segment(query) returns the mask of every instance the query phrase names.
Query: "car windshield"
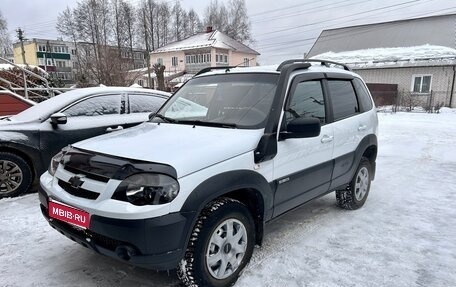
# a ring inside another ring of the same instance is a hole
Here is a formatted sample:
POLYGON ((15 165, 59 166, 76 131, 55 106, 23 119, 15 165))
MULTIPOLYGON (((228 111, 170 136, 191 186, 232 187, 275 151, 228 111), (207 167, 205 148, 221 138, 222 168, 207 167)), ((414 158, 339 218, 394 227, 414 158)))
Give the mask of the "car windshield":
POLYGON ((167 122, 176 123, 227 127, 250 128, 263 128, 271 107, 277 84, 278 74, 254 73, 247 74, 225 74, 205 76, 192 79, 176 92, 168 102, 162 107, 154 121, 158 120, 167 122))

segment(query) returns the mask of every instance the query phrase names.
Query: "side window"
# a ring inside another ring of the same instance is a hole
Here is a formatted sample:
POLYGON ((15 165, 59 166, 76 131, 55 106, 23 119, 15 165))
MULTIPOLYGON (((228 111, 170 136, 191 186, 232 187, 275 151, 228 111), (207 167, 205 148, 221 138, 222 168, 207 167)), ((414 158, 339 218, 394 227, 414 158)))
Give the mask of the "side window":
POLYGON ((151 95, 137 94, 131 94, 130 96, 129 94, 129 99, 130 113, 150 113, 157 112, 159 108, 163 105, 166 100, 160 96, 151 95))
POLYGON ((368 90, 364 83, 359 79, 355 78, 353 81, 356 92, 358 96, 358 99, 363 109, 363 111, 368 111, 372 109, 373 107, 372 101, 368 90))
POLYGON ((62 112, 69 117, 88 116, 96 116, 107 115, 120 114, 121 106, 121 95, 104 95, 90 98, 82 101, 70 107, 62 112))
POLYGON ((325 112, 325 104, 322 87, 321 81, 307 81, 305 82, 301 82, 297 84, 295 90, 293 91, 288 104, 286 108, 285 115, 287 123, 288 122, 296 118, 305 117, 309 117, 318 118, 323 125, 326 119, 325 112))
POLYGON ((359 107, 355 92, 351 81, 347 80, 329 80, 328 84, 331 100, 333 111, 335 121, 352 116, 359 113, 359 107))

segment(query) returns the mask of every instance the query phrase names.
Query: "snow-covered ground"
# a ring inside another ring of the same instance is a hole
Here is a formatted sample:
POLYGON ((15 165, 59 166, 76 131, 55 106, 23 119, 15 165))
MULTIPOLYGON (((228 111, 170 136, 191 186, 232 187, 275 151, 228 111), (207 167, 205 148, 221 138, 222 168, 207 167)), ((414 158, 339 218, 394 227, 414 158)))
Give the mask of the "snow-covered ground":
MULTIPOLYGON (((456 286, 456 112, 448 109, 441 114, 410 113, 380 114, 379 150, 376 179, 372 184, 370 195, 364 207, 356 211, 344 211, 335 206, 334 194, 330 194, 285 215, 267 225, 264 246, 256 249, 251 262, 235 286, 436 286, 456 286)), ((40 214, 36 193, 21 198, 0 200, 0 286, 179 286, 175 273, 155 272, 129 266, 112 259, 99 255, 74 243, 51 228, 40 214)))

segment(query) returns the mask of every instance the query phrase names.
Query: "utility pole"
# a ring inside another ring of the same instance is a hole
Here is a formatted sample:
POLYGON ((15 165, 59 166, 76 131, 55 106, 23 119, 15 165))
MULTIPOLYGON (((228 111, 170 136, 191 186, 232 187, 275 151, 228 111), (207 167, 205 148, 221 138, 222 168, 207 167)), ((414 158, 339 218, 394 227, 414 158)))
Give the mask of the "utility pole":
POLYGON ((22 56, 23 64, 27 65, 25 57, 25 53, 23 41, 24 41, 24 31, 20 28, 19 28, 15 31, 17 32, 17 36, 21 44, 21 52, 22 56))
POLYGON ((143 18, 145 35, 146 53, 147 68, 148 76, 148 88, 154 88, 151 77, 150 56, 150 51, 148 37, 147 25, 146 18, 145 9, 143 9, 143 18))

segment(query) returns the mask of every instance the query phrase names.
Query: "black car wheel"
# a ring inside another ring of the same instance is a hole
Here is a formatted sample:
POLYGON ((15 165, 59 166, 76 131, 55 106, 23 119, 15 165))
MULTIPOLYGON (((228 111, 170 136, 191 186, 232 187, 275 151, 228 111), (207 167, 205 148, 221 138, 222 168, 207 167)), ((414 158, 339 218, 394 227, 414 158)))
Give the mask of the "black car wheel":
POLYGON ((337 190, 336 195, 337 205, 342 208, 350 210, 358 209, 363 206, 368 196, 370 187, 371 180, 371 170, 372 170, 370 162, 368 159, 363 157, 359 165, 354 177, 348 186, 345 190, 337 190))
POLYGON ((193 230, 184 259, 181 262, 178 271, 178 276, 186 286, 213 286, 220 287, 233 285, 236 281, 240 273, 249 261, 252 255, 255 241, 254 224, 253 219, 248 209, 241 202, 227 198, 221 198, 209 204, 202 212, 193 230))
POLYGON ((0 198, 5 197, 12 197, 20 195, 26 192, 29 188, 32 182, 32 174, 31 169, 27 162, 22 158, 12 153, 4 152, 0 152, 0 198))

